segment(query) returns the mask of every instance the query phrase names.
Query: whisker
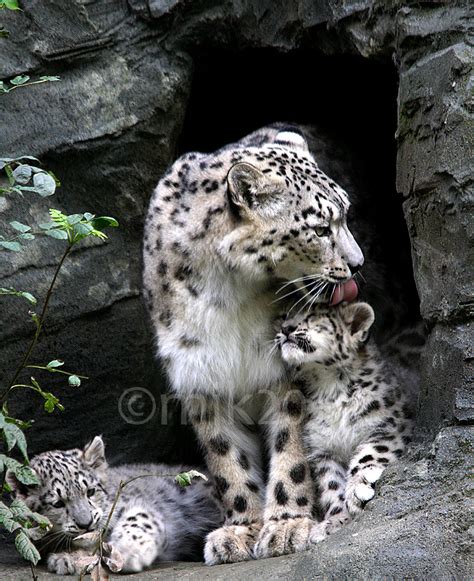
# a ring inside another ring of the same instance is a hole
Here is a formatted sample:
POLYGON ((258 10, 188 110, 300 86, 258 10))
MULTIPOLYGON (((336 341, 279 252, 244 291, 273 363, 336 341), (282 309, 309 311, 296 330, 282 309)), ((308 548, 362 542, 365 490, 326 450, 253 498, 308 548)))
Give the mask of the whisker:
MULTIPOLYGON (((278 302, 291 295, 297 292, 304 292, 300 289, 297 288, 292 291, 272 301, 272 304, 276 302, 278 302)), ((306 288, 308 288, 313 285, 318 284, 320 284, 321 280, 320 282, 319 279, 312 282, 308 284, 310 285, 305 285, 306 288)))
POLYGON ((317 275, 311 274, 313 275, 307 275, 289 281, 283 284, 280 288, 275 294, 277 294, 283 290, 286 287, 297 282, 299 282, 310 279, 314 279, 319 278, 318 275, 317 275))
MULTIPOLYGON (((303 300, 304 300, 309 296, 311 296, 311 293, 317 289, 312 289, 302 297, 289 309, 288 314, 303 300)), ((324 284, 324 283, 319 282, 317 283, 319 288, 319 285, 324 284)))

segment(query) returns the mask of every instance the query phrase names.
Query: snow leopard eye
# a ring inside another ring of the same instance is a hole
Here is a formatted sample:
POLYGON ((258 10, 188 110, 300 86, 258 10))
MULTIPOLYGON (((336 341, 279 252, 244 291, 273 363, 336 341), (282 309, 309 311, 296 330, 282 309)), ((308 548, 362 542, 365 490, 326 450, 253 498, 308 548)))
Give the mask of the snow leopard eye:
POLYGON ((96 490, 95 488, 89 488, 87 491, 87 497, 91 497, 95 494, 96 490))
POLYGON ((55 508, 61 508, 65 507, 65 502, 60 499, 51 504, 55 508))
POLYGON ((315 229, 315 231, 318 237, 325 237, 329 235, 330 233, 330 227, 328 226, 317 226, 315 229))

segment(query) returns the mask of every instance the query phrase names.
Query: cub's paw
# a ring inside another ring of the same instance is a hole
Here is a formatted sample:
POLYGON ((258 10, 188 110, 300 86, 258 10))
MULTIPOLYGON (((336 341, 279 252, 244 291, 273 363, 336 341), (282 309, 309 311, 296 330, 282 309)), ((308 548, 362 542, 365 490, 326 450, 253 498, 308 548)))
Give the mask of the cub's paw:
POLYGON ((360 471, 350 478, 347 482, 345 496, 347 509, 352 516, 362 511, 366 503, 374 497, 375 493, 375 483, 380 477, 384 469, 376 466, 370 466, 360 471))
POLYGON ((306 550, 309 546, 310 533, 316 522, 308 517, 298 517, 283 520, 271 521, 265 523, 260 533, 254 552, 255 558, 265 558, 278 556, 306 550))
POLYGON ((316 544, 326 539, 327 537, 340 529, 352 519, 346 509, 334 517, 330 517, 327 519, 314 525, 310 534, 310 543, 316 544))
POLYGON ((47 559, 47 568, 49 572, 55 573, 59 575, 73 575, 79 572, 76 567, 75 560, 70 553, 51 553, 47 559))
POLYGON ((151 566, 158 556, 158 550, 155 541, 147 535, 142 533, 137 527, 135 535, 135 539, 130 535, 126 534, 118 538, 112 537, 110 543, 118 553, 123 561, 121 572, 126 573, 135 573, 140 572, 151 566))
POLYGON ((261 524, 255 524, 248 525, 230 525, 224 526, 208 534, 206 540, 204 551, 204 557, 206 565, 212 565, 238 562, 253 559, 253 550, 261 524))

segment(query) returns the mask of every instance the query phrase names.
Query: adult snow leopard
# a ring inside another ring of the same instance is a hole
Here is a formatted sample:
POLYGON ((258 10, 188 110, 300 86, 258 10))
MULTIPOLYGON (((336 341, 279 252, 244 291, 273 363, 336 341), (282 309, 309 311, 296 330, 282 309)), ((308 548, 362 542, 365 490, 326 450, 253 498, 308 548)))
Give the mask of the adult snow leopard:
POLYGON ((363 255, 346 224, 349 201, 346 192, 319 169, 300 131, 278 125, 262 129, 211 154, 189 153, 179 158, 161 179, 150 202, 144 234, 144 291, 157 339, 157 351, 167 371, 172 389, 187 411, 206 454, 207 462, 226 510, 226 525, 208 535, 204 553, 207 564, 232 562, 287 553, 306 548, 311 527, 312 487, 301 441, 302 403, 300 390, 287 380, 281 360, 270 353, 273 334, 272 322, 276 314, 275 293, 283 281, 294 280, 311 299, 323 294, 334 303, 355 298, 358 289, 351 276, 363 264, 363 255), (265 490, 260 461, 263 442, 248 426, 265 416, 268 427, 266 433, 269 462, 268 482, 265 490))
POLYGON ((281 320, 276 340, 281 355, 289 369, 293 380, 300 383, 307 397, 308 406, 303 438, 315 485, 318 512, 322 522, 315 526, 311 534, 312 541, 318 542, 350 520, 374 495, 375 483, 389 464, 397 460, 403 453, 411 435, 413 406, 409 396, 416 388, 417 378, 380 353, 374 342, 367 341, 369 331, 375 319, 373 308, 365 302, 354 302, 333 307, 318 304, 308 312, 281 320), (401 385, 401 378, 409 384, 401 385))
MULTIPOLYGON (((16 495, 33 510, 49 518, 54 528, 37 544, 42 556, 47 555, 47 564, 49 571, 60 574, 79 574, 81 570, 80 560, 84 553, 74 538, 86 532, 98 530, 104 526, 120 482, 145 474, 178 474, 186 469, 181 466, 169 466, 161 464, 134 464, 109 467, 105 459, 103 439, 97 435, 84 449, 56 450, 42 453, 31 459, 31 466, 39 478, 40 485, 25 486, 9 474, 8 480, 16 495)), ((180 560, 201 560, 204 536, 222 523, 223 516, 211 485, 197 480, 188 488, 182 488, 170 478, 148 477, 133 481, 123 489, 109 526, 108 540, 119 552, 124 560, 123 572, 140 572, 157 561, 180 560)))

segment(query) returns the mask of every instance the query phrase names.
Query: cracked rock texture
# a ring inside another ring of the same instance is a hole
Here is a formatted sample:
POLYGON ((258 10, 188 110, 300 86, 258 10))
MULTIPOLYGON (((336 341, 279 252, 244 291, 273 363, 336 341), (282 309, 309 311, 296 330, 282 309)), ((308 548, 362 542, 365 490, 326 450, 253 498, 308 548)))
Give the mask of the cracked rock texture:
MULTIPOLYGON (((337 1, 199 0, 143 0, 52 1, 23 0, 23 13, 0 12, 0 21, 11 35, 1 41, 0 80, 20 74, 61 76, 61 81, 18 90, 0 97, 0 157, 34 155, 59 176, 63 185, 52 199, 33 197, 0 199, 0 229, 3 233, 12 218, 28 223, 44 221, 49 207, 117 216, 122 228, 110 232, 110 240, 75 250, 65 266, 52 299, 46 333, 33 359, 39 363, 62 357, 67 368, 91 376, 78 391, 55 381, 48 383, 67 409, 53 417, 38 412, 34 397, 14 397, 10 409, 21 417, 36 419, 29 436, 31 453, 50 448, 79 445, 98 432, 105 434, 112 460, 192 459, 196 454, 188 427, 181 425, 173 403, 163 400, 164 381, 153 359, 152 342, 140 296, 142 222, 150 192, 176 153, 188 103, 194 66, 204 50, 276 49, 285 53, 300 48, 318 55, 353 55, 396 67, 399 75, 396 184, 410 236, 414 273, 422 315, 431 332, 424 355, 419 412, 419 442, 408 458, 387 472, 376 500, 369 504, 363 517, 309 553, 206 570, 197 565, 167 567, 139 578, 240 579, 252 575, 272 579, 415 577, 420 579, 471 578, 473 565, 468 552, 468 483, 466 472, 472 445, 472 294, 473 119, 472 82, 473 47, 469 35, 474 18, 469 0, 421 2, 350 0, 337 1), (147 395, 132 401, 123 392, 133 386, 145 387, 158 404, 155 411, 147 395)), ((61 253, 61 243, 43 238, 23 253, 0 254, 0 286, 11 286, 43 296, 61 253)), ((1 300, 0 375, 8 379, 32 331, 24 303, 9 297, 1 300)), ((4 549, 2 579, 29 578, 10 550, 4 549)))

